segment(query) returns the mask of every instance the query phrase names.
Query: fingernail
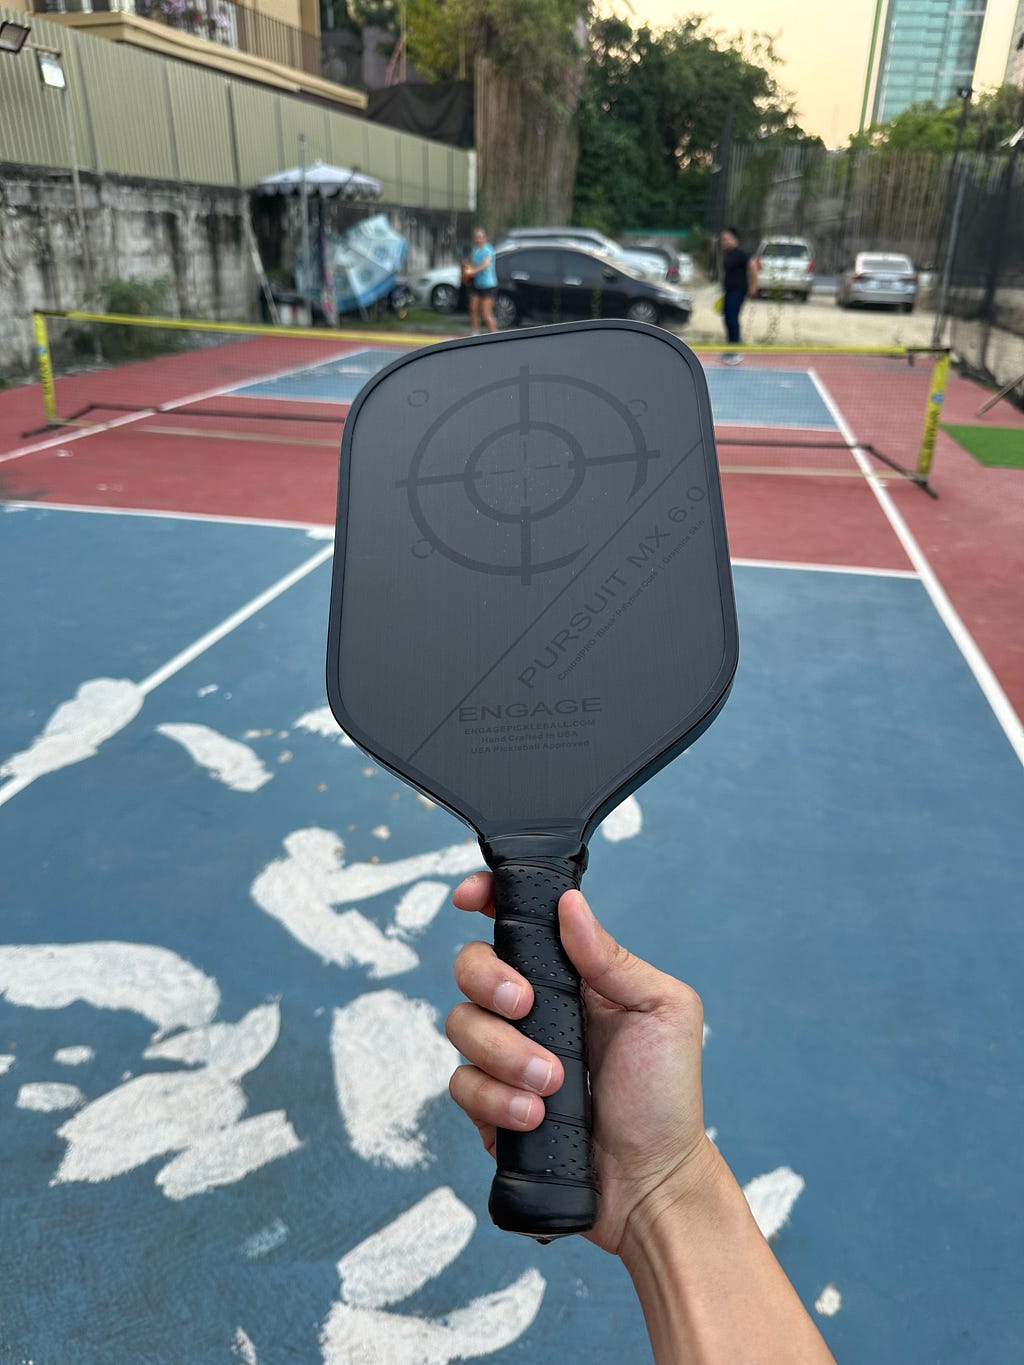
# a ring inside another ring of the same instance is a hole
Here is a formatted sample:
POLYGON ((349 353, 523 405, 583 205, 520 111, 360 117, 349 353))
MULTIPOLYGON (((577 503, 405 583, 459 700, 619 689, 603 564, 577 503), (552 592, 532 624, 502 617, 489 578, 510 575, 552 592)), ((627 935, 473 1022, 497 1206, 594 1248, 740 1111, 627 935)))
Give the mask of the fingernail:
POLYGON ((523 994, 523 988, 510 981, 502 983, 494 990, 493 1001, 495 1009, 508 1016, 514 1016, 523 994))
POLYGON ((546 1088, 550 1080, 553 1068, 552 1064, 534 1056, 526 1066, 523 1074, 525 1084, 531 1089, 540 1092, 546 1088))
POLYGON ((509 1113, 514 1121, 524 1125, 530 1121, 533 1107, 533 1099, 527 1096, 517 1095, 509 1102, 509 1113))

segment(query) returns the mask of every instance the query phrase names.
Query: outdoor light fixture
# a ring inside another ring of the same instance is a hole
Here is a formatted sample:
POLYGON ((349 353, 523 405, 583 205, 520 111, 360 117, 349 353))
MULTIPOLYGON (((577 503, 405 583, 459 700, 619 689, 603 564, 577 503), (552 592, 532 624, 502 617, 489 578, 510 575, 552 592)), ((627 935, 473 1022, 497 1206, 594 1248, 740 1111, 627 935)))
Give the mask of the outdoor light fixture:
POLYGON ((66 80, 64 70, 59 56, 40 49, 36 49, 38 65, 41 78, 44 84, 50 87, 62 90, 66 88, 66 80))
POLYGON ((0 25, 0 51, 15 54, 19 53, 27 40, 31 29, 27 26, 11 21, 2 21, 0 25))

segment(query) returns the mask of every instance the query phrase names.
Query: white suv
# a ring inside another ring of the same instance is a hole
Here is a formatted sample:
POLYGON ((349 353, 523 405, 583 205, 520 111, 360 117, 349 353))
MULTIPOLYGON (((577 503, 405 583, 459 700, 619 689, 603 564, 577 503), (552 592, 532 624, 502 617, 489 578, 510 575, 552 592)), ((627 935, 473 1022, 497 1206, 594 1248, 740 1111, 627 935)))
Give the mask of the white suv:
POLYGON ((771 237, 762 241, 756 254, 758 273, 758 296, 763 297, 790 295, 804 302, 808 300, 814 284, 814 258, 810 243, 805 239, 797 237, 771 237))

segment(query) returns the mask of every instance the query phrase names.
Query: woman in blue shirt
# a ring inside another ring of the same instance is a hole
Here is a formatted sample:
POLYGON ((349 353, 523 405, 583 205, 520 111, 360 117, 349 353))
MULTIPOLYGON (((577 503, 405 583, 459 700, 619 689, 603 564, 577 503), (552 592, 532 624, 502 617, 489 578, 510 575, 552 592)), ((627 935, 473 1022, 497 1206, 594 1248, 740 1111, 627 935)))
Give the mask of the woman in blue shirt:
POLYGON ((494 249, 487 240, 486 233, 482 227, 476 227, 473 234, 473 248, 463 268, 463 276, 468 292, 471 329, 474 335, 479 334, 481 319, 490 332, 496 332, 498 328, 493 315, 493 301, 497 286, 494 249))

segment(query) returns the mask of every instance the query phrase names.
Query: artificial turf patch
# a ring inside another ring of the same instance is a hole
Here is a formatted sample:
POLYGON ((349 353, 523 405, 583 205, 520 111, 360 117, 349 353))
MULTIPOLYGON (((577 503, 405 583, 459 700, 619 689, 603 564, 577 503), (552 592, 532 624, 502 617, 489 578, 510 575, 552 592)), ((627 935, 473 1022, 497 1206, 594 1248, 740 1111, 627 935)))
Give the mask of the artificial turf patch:
POLYGON ((986 466, 1008 468, 1024 468, 1024 429, 965 425, 944 424, 942 428, 979 462, 986 466))

